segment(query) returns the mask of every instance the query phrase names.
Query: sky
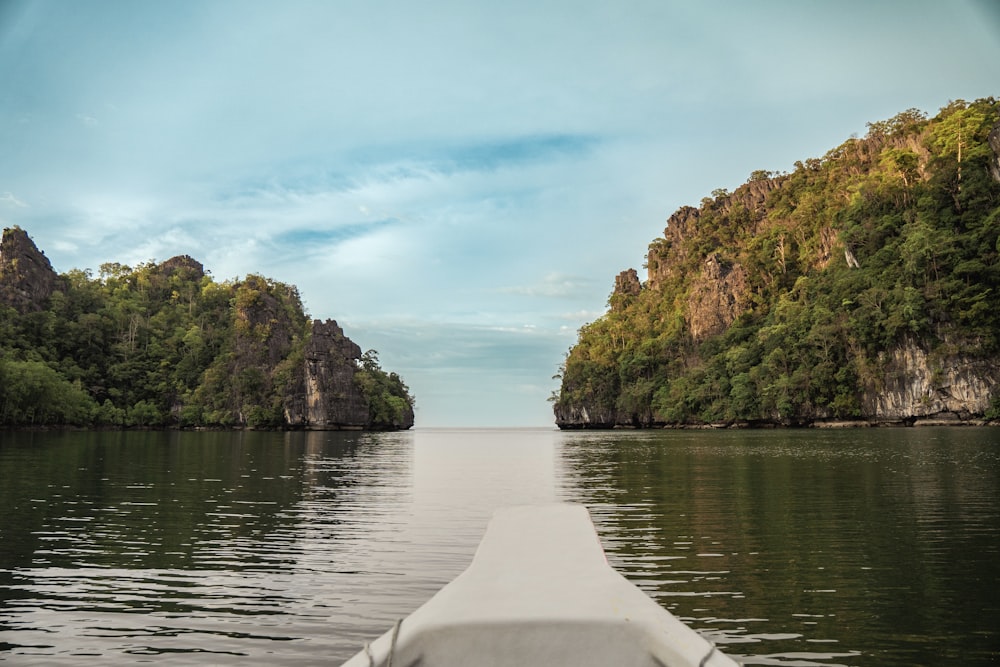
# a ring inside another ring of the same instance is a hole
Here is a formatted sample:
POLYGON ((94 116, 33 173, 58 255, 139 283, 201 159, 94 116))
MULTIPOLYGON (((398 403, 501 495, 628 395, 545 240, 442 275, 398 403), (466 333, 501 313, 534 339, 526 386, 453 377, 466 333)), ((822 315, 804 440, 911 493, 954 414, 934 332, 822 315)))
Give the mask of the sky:
POLYGON ((400 373, 416 398, 416 427, 552 426, 553 378, 582 325, 603 315, 617 272, 643 268, 646 249, 679 206, 695 205, 717 188, 735 189, 755 170, 791 171, 795 161, 821 156, 873 122, 914 107, 933 115, 951 100, 1000 96, 1000 2, 919 0, 706 2, 574 0, 439 1, 71 0, 0 1, 0 225, 23 227, 59 272, 192 255, 219 281, 256 273, 297 286, 313 319, 335 319, 363 350, 377 349, 383 368, 400 373))

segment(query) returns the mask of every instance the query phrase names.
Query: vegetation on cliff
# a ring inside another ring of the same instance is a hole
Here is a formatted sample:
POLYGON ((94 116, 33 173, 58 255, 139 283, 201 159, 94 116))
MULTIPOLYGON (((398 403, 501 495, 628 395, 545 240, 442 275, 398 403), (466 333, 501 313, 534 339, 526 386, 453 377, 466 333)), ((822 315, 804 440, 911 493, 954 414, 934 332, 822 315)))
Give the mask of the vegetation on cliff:
MULTIPOLYGON (((258 275, 218 283, 194 260, 184 255, 159 264, 149 262, 132 267, 114 263, 102 264, 96 278, 89 271, 75 270, 52 278, 46 290, 31 289, 43 274, 18 272, 41 256, 22 230, 15 228, 4 231, 4 256, 0 262, 0 288, 6 287, 9 299, 0 298, 0 426, 63 425, 119 427, 231 427, 276 428, 307 425, 288 422, 286 406, 303 381, 303 351, 313 329, 296 288, 258 275)), ((353 377, 376 419, 361 419, 350 427, 406 427, 406 411, 412 424, 412 399, 398 375, 384 373, 372 351, 353 377)))
MULTIPOLYGON (((932 118, 912 108, 886 121, 870 123, 865 138, 852 138, 820 158, 796 163, 793 173, 756 172, 733 193, 718 189, 697 208, 683 207, 670 218, 663 237, 651 242, 647 256, 648 281, 641 286, 633 270, 620 275, 606 315, 583 327, 561 370, 561 387, 553 399, 558 424, 564 427, 751 422, 805 423, 820 419, 873 418, 872 397, 886 386, 892 351, 910 346, 926 353, 931 365, 951 358, 982 365, 978 371, 993 393, 1000 332, 1000 105, 993 98, 951 103, 932 118)), ((986 415, 996 417, 997 405, 986 398, 986 415)))

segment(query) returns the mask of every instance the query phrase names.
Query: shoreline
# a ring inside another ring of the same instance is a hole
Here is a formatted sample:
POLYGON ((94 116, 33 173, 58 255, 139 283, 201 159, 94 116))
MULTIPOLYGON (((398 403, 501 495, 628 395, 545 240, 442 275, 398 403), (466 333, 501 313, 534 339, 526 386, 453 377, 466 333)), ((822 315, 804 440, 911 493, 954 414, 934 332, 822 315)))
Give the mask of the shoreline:
POLYGON ((766 421, 743 421, 681 424, 616 425, 564 424, 555 424, 562 431, 654 430, 725 430, 810 429, 890 428, 938 427, 943 426, 968 427, 991 427, 1000 426, 1000 420, 992 420, 984 417, 963 419, 935 416, 888 420, 820 420, 798 423, 785 423, 766 421))

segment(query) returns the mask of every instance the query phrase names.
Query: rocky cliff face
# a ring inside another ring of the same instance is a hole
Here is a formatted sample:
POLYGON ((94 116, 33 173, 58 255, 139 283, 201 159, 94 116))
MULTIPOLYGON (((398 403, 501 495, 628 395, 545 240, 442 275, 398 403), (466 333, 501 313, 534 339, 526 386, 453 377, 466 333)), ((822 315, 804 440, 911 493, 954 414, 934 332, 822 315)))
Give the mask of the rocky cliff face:
POLYGON ((631 426, 631 422, 620 419, 615 410, 607 406, 574 404, 567 406, 556 405, 554 409, 556 423, 559 428, 565 430, 590 429, 609 429, 618 426, 631 426))
MULTIPOLYGON (((382 430, 411 428, 414 422, 413 400, 399 375, 381 370, 376 353, 364 354, 333 320, 309 322, 296 287, 252 274, 241 280, 215 284, 200 262, 186 255, 133 268, 114 263, 103 266, 100 280, 82 271, 60 277, 24 231, 16 227, 4 230, 0 246, 0 314, 6 335, 0 340, 0 359, 41 359, 66 387, 72 387, 83 407, 73 413, 48 410, 53 425, 117 427, 372 429, 382 430)), ((0 402, 15 406, 4 410, 4 426, 36 423, 37 404, 51 382, 41 375, 46 384, 27 378, 28 391, 5 395, 0 382, 0 402)), ((66 402, 53 393, 52 404, 66 402)))
POLYGON ((683 277, 690 257, 690 252, 686 242, 700 233, 699 225, 707 210, 713 215, 729 215, 734 209, 739 208, 746 212, 746 223, 753 228, 749 231, 754 232, 764 210, 768 195, 781 187, 787 177, 782 176, 773 178, 761 178, 742 185, 731 194, 723 194, 714 203, 707 200, 709 207, 700 209, 684 205, 669 217, 662 237, 649 247, 647 253, 647 280, 649 289, 658 289, 663 283, 683 277))
POLYGON ((238 368, 257 367, 263 369, 273 369, 289 354, 298 326, 292 319, 283 304, 267 281, 259 276, 250 275, 237 289, 235 309, 236 337, 234 347, 238 368))
POLYGON ((639 280, 637 272, 633 269, 629 269, 616 276, 614 292, 624 296, 637 296, 641 291, 641 284, 639 280))
POLYGON ((346 336, 335 320, 322 321, 316 320, 311 324, 311 334, 305 349, 304 362, 296 389, 286 400, 285 416, 287 424, 313 430, 338 430, 342 429, 359 430, 367 427, 370 421, 368 405, 355 379, 358 368, 357 362, 361 357, 361 348, 346 336))
POLYGON ((688 236, 696 232, 700 213, 699 209, 684 205, 669 217, 662 241, 658 241, 649 247, 647 254, 647 281, 649 289, 658 289, 662 283, 678 277, 682 271, 681 266, 688 260, 684 242, 688 236))
POLYGON ((953 105, 931 120, 911 109, 871 128, 868 138, 853 137, 821 158, 799 162, 791 175, 758 171, 732 193, 719 189, 698 208, 683 206, 670 216, 663 234, 648 246, 646 283, 640 283, 634 269, 617 275, 608 314, 584 328, 563 369, 561 386, 553 407, 559 428, 725 425, 979 423, 1000 413, 1000 372, 997 298, 996 207, 1000 177, 1000 107, 991 99, 953 105))
POLYGON ((609 302, 611 309, 616 311, 621 310, 632 301, 632 299, 640 294, 642 290, 642 286, 637 273, 634 269, 627 269, 616 276, 614 289, 609 302))
POLYGON ((16 227, 4 229, 0 247, 0 303, 8 305, 22 313, 41 309, 46 301, 59 284, 59 278, 52 268, 51 263, 22 229, 16 227))
POLYGON ((748 303, 747 272, 740 264, 728 265, 720 259, 719 254, 713 253, 706 260, 701 271, 691 288, 687 306, 689 328, 693 339, 699 341, 721 333, 746 309, 748 303))
POLYGON ((974 420, 989 410, 993 388, 1000 382, 1000 362, 990 359, 973 359, 959 353, 932 355, 912 340, 882 355, 884 367, 879 380, 862 393, 862 411, 876 422, 909 424, 932 421, 951 422, 974 420))

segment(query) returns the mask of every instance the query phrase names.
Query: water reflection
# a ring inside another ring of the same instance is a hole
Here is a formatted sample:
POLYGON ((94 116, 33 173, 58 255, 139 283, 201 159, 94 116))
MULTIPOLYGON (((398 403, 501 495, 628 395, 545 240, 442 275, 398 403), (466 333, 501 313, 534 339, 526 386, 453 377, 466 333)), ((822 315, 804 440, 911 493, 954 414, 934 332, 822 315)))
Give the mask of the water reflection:
POLYGON ((1 497, 7 511, 0 523, 0 658, 13 655, 19 664, 75 664, 84 656, 99 656, 104 664, 131 663, 137 655, 160 664, 189 664, 194 653, 214 664, 339 662, 426 600, 468 564, 490 515, 497 506, 553 500, 552 431, 453 431, 392 433, 65 433, 0 435, 1 497))
POLYGON ((996 663, 1000 605, 992 589, 1000 574, 1000 452, 992 429, 923 429, 854 431, 561 433, 550 430, 419 430, 402 433, 0 433, 0 658, 27 665, 76 664, 90 656, 107 665, 148 661, 163 664, 337 664, 418 606, 468 565, 492 511, 506 505, 569 500, 588 505, 612 563, 669 609, 748 664, 827 665, 991 664, 996 663))
POLYGON ((937 664, 948 654, 963 664, 990 664, 995 658, 999 614, 994 596, 984 593, 981 583, 998 575, 998 455, 989 429, 911 429, 831 432, 698 432, 582 434, 562 440, 560 454, 566 498, 590 505, 613 564, 674 613, 750 664, 937 664), (966 637, 959 648, 953 638, 966 637))
MULTIPOLYGON (((359 608, 379 602, 364 589, 362 571, 392 577, 392 567, 379 557, 379 544, 401 524, 410 498, 412 444, 407 438, 354 433, 71 433, 63 434, 6 434, 2 448, 3 501, 8 513, 3 522, 0 630, 6 647, 23 663, 75 662, 85 655, 101 655, 106 662, 126 661, 128 655, 156 655, 158 663, 189 663, 192 653, 213 654, 211 661, 274 655, 276 641, 286 645, 309 638, 320 652, 341 641, 356 646, 361 637, 331 636, 330 623, 353 618, 359 608)), ((285 662, 314 660, 315 653, 290 651, 285 662)))

